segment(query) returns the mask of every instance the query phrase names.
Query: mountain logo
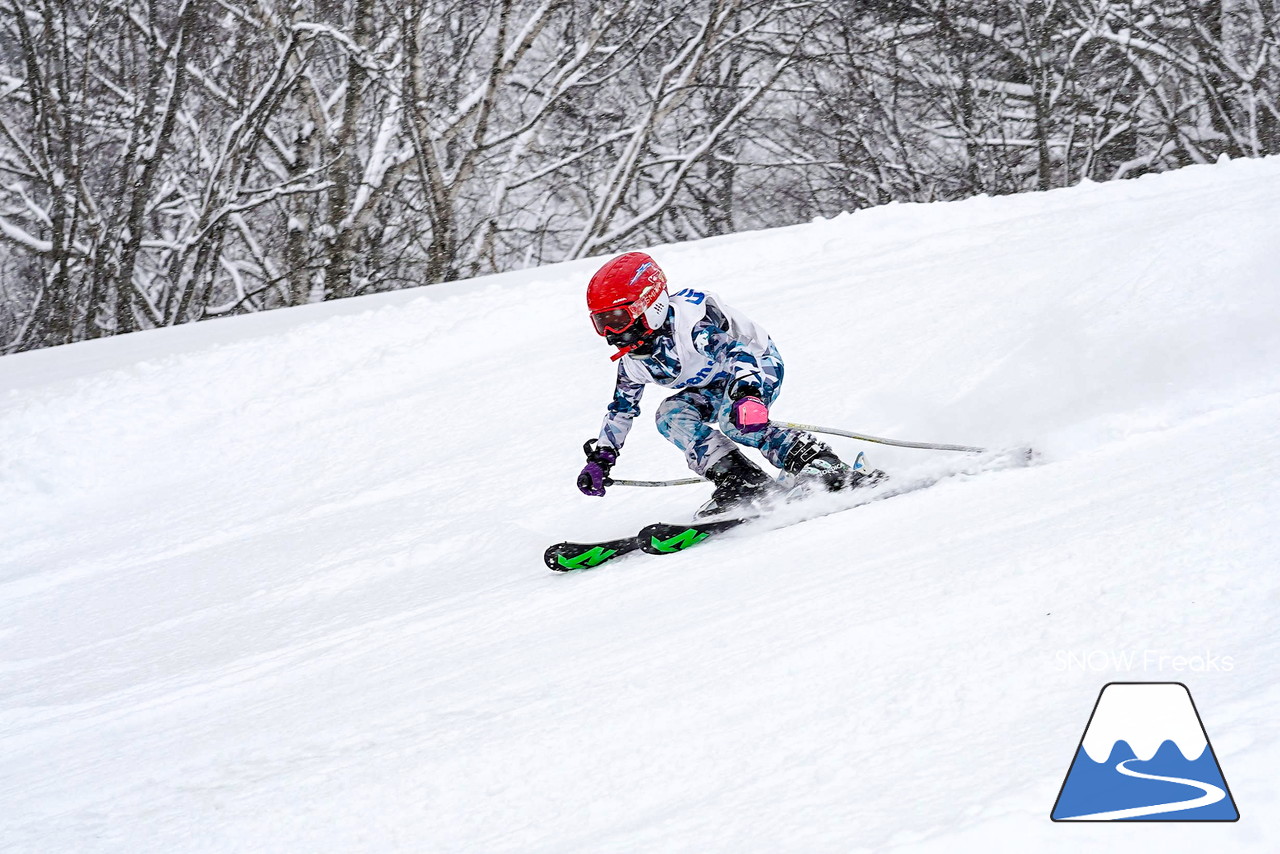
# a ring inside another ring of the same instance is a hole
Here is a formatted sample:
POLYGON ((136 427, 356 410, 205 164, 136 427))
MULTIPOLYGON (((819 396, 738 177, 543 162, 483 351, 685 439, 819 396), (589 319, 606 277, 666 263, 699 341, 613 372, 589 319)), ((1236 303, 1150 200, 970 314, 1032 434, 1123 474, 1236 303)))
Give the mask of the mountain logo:
POLYGON ((1050 816, 1055 821, 1236 821, 1240 816, 1189 691, 1183 683, 1137 682, 1113 682, 1103 686, 1050 816))

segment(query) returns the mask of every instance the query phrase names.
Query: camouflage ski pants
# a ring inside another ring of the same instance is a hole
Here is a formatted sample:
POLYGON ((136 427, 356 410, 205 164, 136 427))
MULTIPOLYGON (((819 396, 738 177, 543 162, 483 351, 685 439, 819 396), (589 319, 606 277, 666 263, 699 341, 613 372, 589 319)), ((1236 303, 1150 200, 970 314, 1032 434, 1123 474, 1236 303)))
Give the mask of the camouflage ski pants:
MULTIPOLYGON (((731 421, 732 401, 728 398, 726 385, 686 389, 667 398, 658 407, 655 415, 658 431, 685 454, 689 469, 700 475, 735 448, 735 443, 759 449, 769 462, 780 469, 796 441, 808 437, 803 431, 778 427, 771 424, 762 430, 752 433, 738 431, 731 421)), ((779 394, 783 375, 782 361, 765 359, 761 365, 761 399, 770 407, 779 394)))

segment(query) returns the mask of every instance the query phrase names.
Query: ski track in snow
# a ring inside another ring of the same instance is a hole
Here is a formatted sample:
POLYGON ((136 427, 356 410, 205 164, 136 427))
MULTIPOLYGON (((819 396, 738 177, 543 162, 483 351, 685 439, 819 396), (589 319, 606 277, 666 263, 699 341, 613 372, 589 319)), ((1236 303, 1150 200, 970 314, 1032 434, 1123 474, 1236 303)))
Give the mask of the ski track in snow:
MULTIPOLYGON (((175 328, 0 358, 0 850, 7 852, 397 851, 416 852, 948 852, 1123 850, 1274 852, 1280 844, 1279 738, 1273 722, 1280 697, 1280 240, 1280 160, 1238 161, 1070 190, 933 205, 892 205, 810 224, 653 249, 674 285, 710 288, 766 326, 788 362, 777 417, 927 441, 1039 449, 1038 465, 977 474, 792 526, 719 538, 687 553, 560 576, 540 563, 548 543, 628 534, 646 522, 687 516, 710 493, 702 485, 581 497, 572 485, 612 390, 613 368, 583 314, 582 291, 599 258, 417 290, 175 328), (1190 687, 1243 818, 1232 825, 1054 824, 1048 816, 1101 684, 1115 680, 1183 681, 1190 687), (1059 654, 1094 650, 1233 658, 1231 670, 1064 668, 1059 654)), ((652 429, 652 390, 615 474, 621 477, 683 477, 682 460, 652 429)), ((946 471, 956 456, 832 440, 907 483, 946 471)))

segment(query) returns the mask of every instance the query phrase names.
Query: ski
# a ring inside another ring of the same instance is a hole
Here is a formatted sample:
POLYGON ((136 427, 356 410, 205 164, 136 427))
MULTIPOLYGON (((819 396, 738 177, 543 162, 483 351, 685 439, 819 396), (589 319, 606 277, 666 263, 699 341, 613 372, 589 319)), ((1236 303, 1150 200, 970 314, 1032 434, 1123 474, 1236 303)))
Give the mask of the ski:
MULTIPOLYGON (((645 526, 634 536, 592 543, 562 542, 549 547, 544 554, 544 562, 548 568, 560 572, 597 567, 606 562, 638 550, 651 555, 666 555, 685 550, 712 537, 743 525, 768 519, 768 513, 745 516, 699 520, 686 524, 656 523, 645 526)), ((879 494, 857 504, 833 509, 820 515, 827 515, 884 497, 889 494, 879 494)), ((814 516, 796 520, 787 524, 796 524, 814 516)), ((900 489, 890 494, 899 494, 910 490, 900 489)))
POLYGON ((867 490, 859 501, 781 522, 774 518, 775 513, 769 512, 748 516, 706 520, 697 520, 688 524, 657 523, 646 526, 639 533, 640 548, 645 554, 658 555, 670 554, 690 548, 727 531, 746 525, 760 525, 769 530, 786 527, 852 509, 877 501, 921 490, 944 478, 934 478, 897 487, 888 486, 874 491, 867 490))
POLYGON ((697 521, 687 524, 656 523, 647 526, 639 532, 640 549, 647 554, 659 555, 670 554, 687 549, 704 541, 710 537, 759 519, 759 515, 750 517, 733 517, 724 519, 705 521, 697 521))
POLYGON ((606 562, 638 550, 654 555, 669 554, 686 549, 713 535, 754 520, 760 517, 736 517, 704 521, 683 525, 659 523, 649 525, 633 536, 592 543, 562 542, 549 547, 544 554, 544 562, 550 569, 563 572, 597 567, 606 562))
POLYGON ((555 571, 565 572, 572 570, 593 568, 611 560, 637 550, 642 546, 639 535, 615 539, 592 543, 583 543, 563 542, 551 546, 544 552, 544 561, 547 567, 555 571))
POLYGON ((728 531, 744 526, 760 527, 766 530, 778 529, 842 512, 872 503, 925 489, 950 478, 1027 465, 1033 462, 1035 455, 1031 448, 1020 448, 991 456, 976 465, 905 483, 893 481, 848 493, 857 498, 852 502, 795 518, 777 518, 781 505, 769 511, 748 516, 711 518, 681 524, 660 522, 645 526, 636 535, 594 543, 560 543, 547 548, 543 560, 550 569, 563 572, 594 567, 637 550, 650 555, 666 555, 684 551, 728 531))

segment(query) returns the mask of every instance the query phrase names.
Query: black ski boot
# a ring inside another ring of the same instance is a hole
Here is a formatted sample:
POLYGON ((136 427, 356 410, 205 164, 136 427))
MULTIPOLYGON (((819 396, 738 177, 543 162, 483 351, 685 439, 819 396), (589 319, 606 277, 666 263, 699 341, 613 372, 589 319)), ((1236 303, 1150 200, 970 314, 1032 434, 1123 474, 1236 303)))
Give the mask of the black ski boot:
POLYGON ((883 471, 873 470, 868 472, 856 469, 843 461, 824 443, 811 437, 799 441, 786 457, 784 470, 802 481, 820 481, 826 489, 833 492, 873 485, 887 478, 883 471))
POLYGON ((707 470, 705 476, 714 483, 716 487, 710 500, 695 514, 697 518, 703 518, 745 508, 757 499, 775 492, 776 482, 740 452, 735 449, 723 457, 707 470))

